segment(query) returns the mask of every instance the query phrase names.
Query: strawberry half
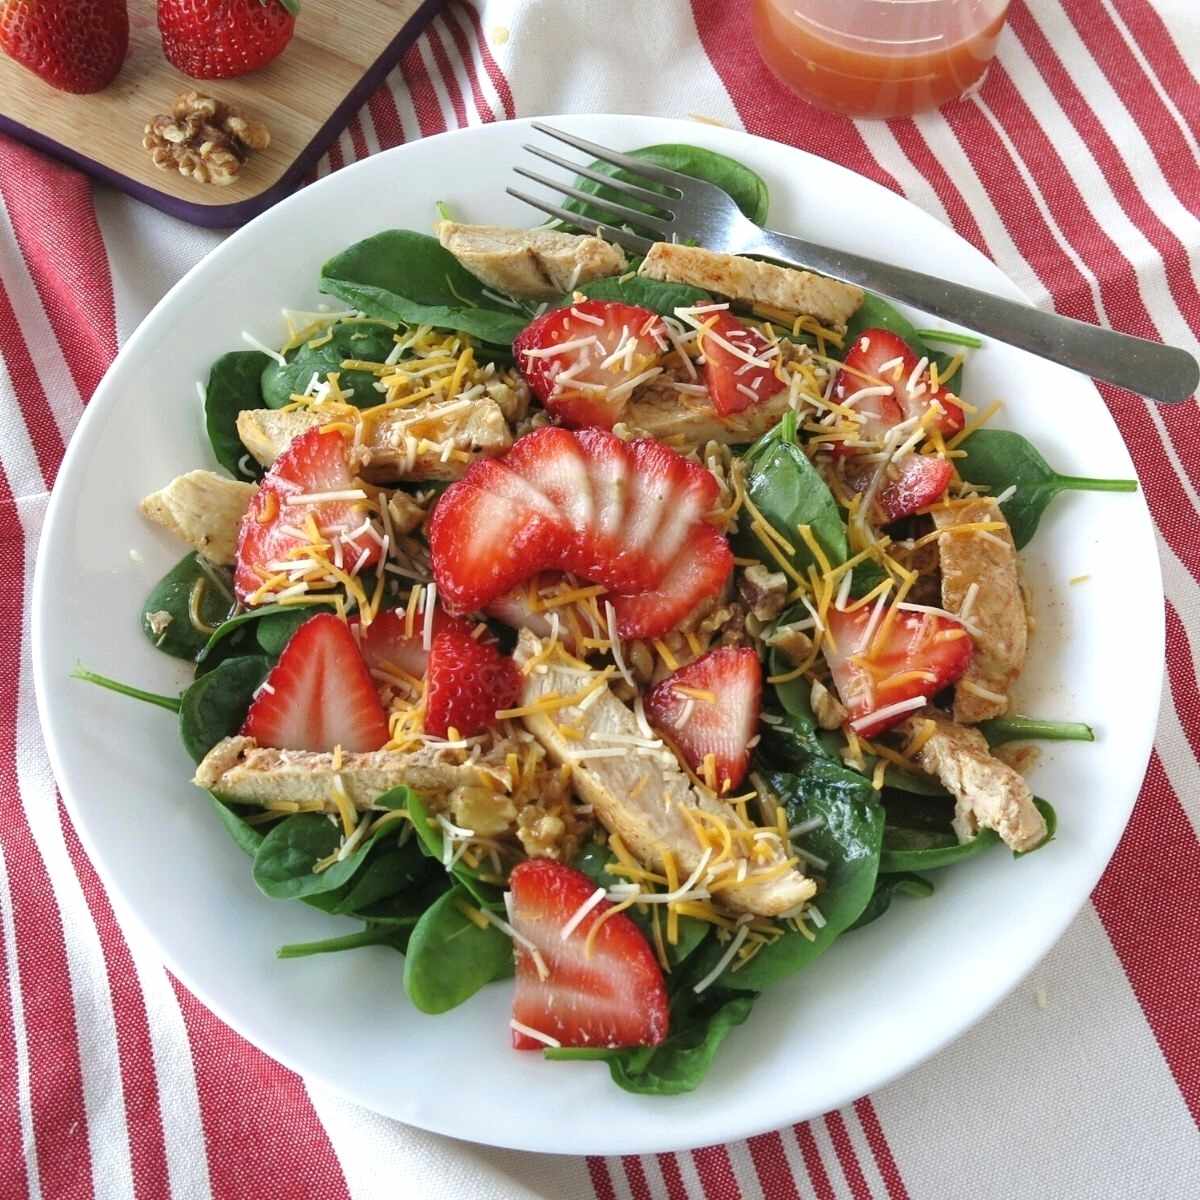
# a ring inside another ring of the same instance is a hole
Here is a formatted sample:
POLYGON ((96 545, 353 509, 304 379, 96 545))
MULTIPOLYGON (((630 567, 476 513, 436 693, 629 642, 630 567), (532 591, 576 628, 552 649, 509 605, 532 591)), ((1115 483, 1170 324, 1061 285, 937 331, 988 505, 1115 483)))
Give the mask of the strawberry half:
MULTIPOLYGON (((888 523, 910 515, 935 502, 943 495, 953 476, 954 470, 949 460, 938 457, 913 453, 889 467, 887 475, 875 495, 875 502, 888 523)), ((875 473, 876 466, 872 465, 867 469, 847 469, 846 481, 855 492, 864 493, 868 488, 875 473)))
MULTIPOLYGON (((705 360, 705 379, 711 401, 718 414, 724 416, 742 411, 787 389, 776 375, 774 366, 757 365, 733 352, 729 347, 733 346, 755 359, 771 352, 771 343, 758 329, 748 326, 726 311, 719 311, 706 332, 702 333, 700 342, 705 360), (727 345, 718 343, 717 336, 727 345)), ((706 324, 713 318, 700 314, 706 324)))
POLYGON ((495 711, 514 707, 521 689, 521 674, 514 660, 500 653, 493 643, 477 640, 459 627, 444 628, 434 639, 428 659, 424 732, 445 738, 452 727, 463 737, 471 737, 496 723, 495 711))
POLYGON ((297 536, 311 514, 323 539, 340 541, 346 569, 374 564, 380 557, 381 544, 364 533, 354 538, 346 536, 362 524, 364 514, 353 499, 297 500, 301 497, 317 497, 327 493, 362 493, 348 462, 348 445, 341 432, 312 428, 294 439, 274 462, 251 501, 240 527, 236 558, 235 587, 239 600, 245 602, 269 576, 285 572, 282 565, 293 550, 311 544, 306 536, 297 536))
POLYGON ((333 614, 320 614, 306 621, 290 639, 247 714, 240 734, 254 738, 259 745, 278 749, 329 752, 339 745, 346 752, 376 751, 388 741, 389 725, 366 665, 346 624, 333 614))
POLYGON ((535 574, 550 569, 566 570, 612 591, 623 637, 653 637, 669 631, 701 600, 720 591, 733 567, 726 539, 703 520, 719 499, 719 486, 710 472, 657 442, 642 440, 626 443, 603 430, 570 431, 549 426, 526 435, 505 456, 475 464, 439 498, 427 529, 438 592, 453 610, 464 612, 486 607, 535 574))
MULTIPOLYGON (((945 436, 952 436, 966 423, 964 410, 947 397, 954 394, 944 387, 933 388, 927 365, 919 372, 920 360, 906 341, 886 328, 870 328, 859 334, 845 356, 833 389, 832 398, 840 402, 851 401, 854 410, 866 416, 868 420, 860 427, 859 440, 880 443, 891 428, 906 419, 919 418, 936 401, 943 412, 933 424, 945 436), (865 389, 874 389, 890 387, 888 394, 858 395, 865 389)), ((853 454, 857 447, 833 443, 834 452, 853 454)))
POLYGON ((919 696, 927 700, 963 676, 973 655, 973 642, 959 621, 933 613, 901 610, 895 613, 880 649, 871 651, 883 623, 881 619, 868 641, 873 606, 867 605, 848 613, 831 607, 825 619, 836 645, 826 642, 824 651, 839 698, 848 711, 850 725, 860 736, 873 737, 907 718, 911 709, 873 720, 870 715, 919 696))
MULTIPOLYGON (((424 614, 417 612, 414 617, 410 634, 408 628, 406 610, 397 608, 381 612, 363 632, 356 620, 350 623, 351 632, 356 636, 363 657, 370 669, 388 671, 399 670, 419 680, 425 677, 429 655, 424 643, 424 614)), ((447 614, 440 606, 435 606, 431 624, 431 641, 445 629, 455 629, 470 636, 473 627, 471 621, 447 614)))
POLYGON ((714 755, 717 790, 727 792, 742 782, 749 767, 751 741, 755 735, 761 709, 762 673, 758 654, 749 647, 721 647, 680 668, 650 691, 644 702, 649 721, 673 743, 691 768, 702 775, 707 755, 714 755), (678 690, 682 687, 712 694, 713 699, 694 697, 678 690))
POLYGON ((620 419, 631 394, 630 382, 659 365, 666 342, 660 315, 641 307, 599 300, 585 300, 567 307, 549 311, 533 321, 514 339, 513 352, 518 368, 544 407, 567 425, 575 427, 596 426, 610 428, 620 419))
MULTIPOLYGON (((608 1047, 657 1046, 667 1037, 669 1023, 668 997, 662 971, 644 935, 627 915, 621 912, 603 921, 587 954, 588 933, 611 904, 602 899, 564 940, 562 933, 572 917, 597 889, 593 881, 577 870, 546 859, 530 859, 518 864, 510 874, 511 922, 521 940, 514 943, 516 964, 513 1021, 555 1039, 565 1047, 608 1047), (525 942, 535 947, 546 971, 543 979, 537 961, 525 942)), ((512 1042, 515 1049, 544 1049, 545 1043, 514 1028, 512 1042)))

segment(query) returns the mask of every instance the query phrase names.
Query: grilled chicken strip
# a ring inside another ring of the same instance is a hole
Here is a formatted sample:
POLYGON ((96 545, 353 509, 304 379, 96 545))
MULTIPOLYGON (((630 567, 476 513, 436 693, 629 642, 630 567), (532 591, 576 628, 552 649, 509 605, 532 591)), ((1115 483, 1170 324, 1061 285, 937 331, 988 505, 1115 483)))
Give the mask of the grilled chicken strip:
POLYGON ((1027 651, 1028 623, 1020 583, 1016 548, 1002 512, 994 498, 981 498, 952 508, 936 510, 933 515, 937 527, 943 530, 962 525, 984 522, 1002 522, 1002 529, 951 534, 937 539, 941 570, 943 608, 957 614, 973 584, 976 592, 967 620, 979 631, 972 635, 974 642, 972 661, 956 687, 953 711, 955 720, 971 724, 1003 714, 1008 709, 1008 691, 1023 669, 1027 651))
POLYGON ((908 719, 899 729, 909 737, 920 732, 924 721, 933 721, 935 729, 915 758, 923 770, 937 777, 956 799, 954 829, 961 842, 975 836, 981 827, 995 830, 1008 846, 1019 851, 1031 850, 1045 838, 1047 831, 1044 819, 1034 804, 1032 793, 1022 777, 1010 767, 991 755, 984 737, 979 731, 956 723, 932 708, 926 708, 908 719))
POLYGON ((233 736, 220 741, 199 764, 193 782, 231 802, 268 807, 280 801, 307 804, 319 802, 336 812, 333 800, 334 775, 339 776, 354 806, 360 810, 370 809, 385 792, 403 784, 434 800, 445 797, 457 787, 484 784, 485 775, 497 780, 507 792, 513 783, 504 756, 514 746, 504 741, 470 766, 444 762, 437 747, 426 747, 412 753, 386 750, 343 754, 340 767, 335 771, 332 754, 259 747, 253 737, 233 736))
POLYGON ((207 470, 195 470, 178 477, 165 487, 143 499, 139 507, 145 516, 184 541, 214 564, 232 564, 235 560, 238 531, 241 519, 257 489, 255 484, 230 479, 207 470))
POLYGON ((638 268, 639 275, 656 280, 690 285, 748 304, 758 304, 790 313, 809 314, 830 325, 843 326, 861 305, 864 293, 860 288, 805 271, 756 261, 738 256, 680 244, 655 243, 638 268))
MULTIPOLYGON (((460 409, 447 418, 439 418, 438 409, 451 407, 443 402, 393 410, 370 424, 370 435, 359 451, 358 467, 366 480, 382 484, 400 481, 453 480, 459 478, 477 456, 501 454, 512 445, 512 435, 499 405, 490 398, 479 397, 466 412, 460 409), (452 456, 443 458, 446 441, 470 457, 452 456)), ((238 435, 256 460, 268 467, 295 437, 312 427, 328 423, 330 417, 314 410, 290 410, 254 409, 240 412, 237 423, 238 435)))
MULTIPOLYGON (((696 790, 669 750, 647 750, 628 741, 645 737, 633 712, 605 687, 583 707, 574 705, 521 718, 554 762, 571 764, 573 786, 607 830, 620 836, 634 856, 650 870, 663 871, 662 850, 670 849, 682 875, 687 876, 699 865, 703 849, 682 810, 701 808, 716 815, 732 827, 740 823, 732 807, 708 793, 696 790), (619 757, 578 758, 582 751, 619 748, 619 757), (583 732, 583 740, 568 740, 558 726, 569 725, 583 732)), ((743 884, 720 893, 721 900, 731 908, 765 916, 776 916, 815 896, 815 882, 794 870, 757 884, 753 873, 775 868, 783 855, 779 850, 775 859, 764 866, 748 864, 749 875, 743 884)), ((552 694, 576 695, 589 681, 577 672, 548 663, 544 674, 538 667, 526 677, 522 704, 529 705, 552 694)), ((538 652, 540 644, 527 630, 521 634, 516 654, 518 662, 525 663, 538 652)))
POLYGON ((655 380, 638 391, 623 414, 622 422, 634 435, 651 437, 686 453, 712 440, 729 445, 741 445, 754 441, 777 424, 788 408, 788 395, 786 391, 765 399, 737 413, 721 416, 707 399, 680 393, 666 385, 659 386, 655 380))
POLYGON ((462 265, 485 285, 509 295, 541 300, 557 299, 581 283, 594 279, 623 273, 628 265, 622 249, 593 236, 576 235, 545 229, 519 229, 441 221, 437 230, 441 243, 462 265))

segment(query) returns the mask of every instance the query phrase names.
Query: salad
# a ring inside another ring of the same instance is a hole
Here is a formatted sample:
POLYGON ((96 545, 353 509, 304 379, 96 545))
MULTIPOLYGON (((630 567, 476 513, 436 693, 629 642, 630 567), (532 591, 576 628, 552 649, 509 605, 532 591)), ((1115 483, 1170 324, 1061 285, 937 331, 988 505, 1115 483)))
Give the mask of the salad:
MULTIPOLYGON (((194 469, 143 500, 142 512, 190 548, 146 598, 140 623, 156 649, 195 664, 195 681, 179 696, 156 695, 81 669, 80 677, 175 712, 197 785, 251 866, 261 892, 356 922, 322 941, 281 947, 281 958, 390 947, 412 1004, 437 1014, 512 976, 511 1044, 556 1059, 600 1059, 628 1091, 666 1094, 692 1090, 761 992, 813 963, 836 939, 884 916, 897 896, 930 897, 937 872, 990 853, 1028 854, 1052 840, 1056 814, 1024 781, 1037 739, 1093 739, 1088 725, 1013 714, 1009 698, 1027 657, 1031 628, 1018 554, 1060 490, 1132 490, 1134 483, 1059 475, 1021 435, 986 427, 995 411, 962 398, 973 337, 914 326, 887 302, 830 278, 681 244, 657 244, 638 262, 603 240, 564 228, 517 229, 461 224, 443 209, 435 234, 389 229, 344 250, 321 268, 319 311, 287 311, 277 344, 246 334, 199 387, 216 470, 194 469)), ((689 146, 655 146, 635 153, 722 185, 753 220, 766 216, 766 184, 738 162, 689 146)))

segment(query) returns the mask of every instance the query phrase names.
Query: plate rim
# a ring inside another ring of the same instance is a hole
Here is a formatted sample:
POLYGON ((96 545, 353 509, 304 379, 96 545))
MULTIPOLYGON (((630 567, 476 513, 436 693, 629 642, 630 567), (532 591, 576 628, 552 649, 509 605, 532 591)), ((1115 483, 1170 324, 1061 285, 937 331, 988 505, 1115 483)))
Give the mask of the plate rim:
MULTIPOLYGON (((109 380, 124 359, 134 356, 153 332, 154 318, 201 270, 235 252, 275 210, 322 186, 323 179, 254 218, 207 253, 157 301, 120 349, 84 411, 66 449, 42 524, 31 591, 30 636, 37 711, 51 769, 74 827, 113 904, 114 910, 153 946, 163 965, 211 1012, 260 1051, 300 1076, 355 1104, 370 1107, 348 1087, 319 1070, 301 1064, 296 1057, 242 1031, 242 1027, 177 958, 154 937, 95 844, 85 812, 67 778, 53 720, 45 620, 50 555, 40 552, 58 533, 66 503, 60 482, 70 478, 94 425, 100 425, 107 410, 119 404, 119 394, 108 397, 109 380)), ((944 1026, 920 1052, 881 1072, 863 1095, 875 1092, 916 1069, 982 1021, 998 1004, 1013 993, 1057 943, 1085 905, 1116 850, 1137 801, 1138 791, 1127 802, 1118 834, 1101 865, 1089 872, 1088 885, 1076 904, 1060 909, 1057 920, 1048 921, 1032 958, 967 1017, 944 1026)), ((691 1141, 664 1143, 653 1136, 654 1122, 646 1122, 647 1134, 638 1142, 591 1141, 585 1145, 555 1146, 540 1138, 490 1140, 479 1131, 466 1134, 448 1123, 394 1117, 383 1111, 384 1116, 443 1135, 511 1149, 568 1155, 642 1153, 688 1150, 717 1141, 729 1143, 779 1126, 737 1120, 736 1113, 726 1113, 716 1139, 708 1130, 691 1141)), ((533 120, 586 129, 590 125, 622 120, 672 126, 681 139, 703 142, 706 126, 680 118, 611 113, 545 115, 452 130, 384 151, 343 168, 336 177, 374 168, 390 156, 400 159, 413 146, 479 135, 506 125, 527 128, 533 120)), ((812 159, 854 178, 857 186, 881 190, 903 203, 914 217, 952 235, 969 257, 990 267, 1013 298, 1029 299, 999 266, 954 230, 904 196, 832 160, 769 138, 725 127, 719 133, 812 159)), ((1155 693, 1161 700, 1165 663, 1165 621, 1161 564, 1154 553, 1153 592, 1159 601, 1148 618, 1156 653, 1155 693)), ((1142 740, 1143 781, 1150 763, 1157 723, 1157 705, 1142 740)), ((1155 525, 1142 486, 1130 497, 1139 507, 1153 546, 1155 525)), ((807 1120, 820 1114, 805 1110, 785 1116, 785 1123, 807 1120)), ((1121 433, 1102 399, 1106 419, 1121 433)), ((658 1104, 669 1104, 668 1098, 656 1097, 658 1104)))

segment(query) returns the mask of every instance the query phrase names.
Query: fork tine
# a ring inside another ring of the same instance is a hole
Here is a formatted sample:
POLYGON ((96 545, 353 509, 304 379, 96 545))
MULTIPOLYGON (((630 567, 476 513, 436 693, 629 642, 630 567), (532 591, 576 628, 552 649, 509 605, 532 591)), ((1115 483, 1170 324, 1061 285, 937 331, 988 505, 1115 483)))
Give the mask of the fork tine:
POLYGON ((571 225, 584 228, 639 255, 645 255, 653 245, 651 241, 630 232, 547 203, 508 186, 505 193, 545 213, 564 221, 571 225))
POLYGON ((600 210, 611 213, 630 224, 643 227, 661 236, 668 236, 673 219, 663 219, 652 216, 618 203, 599 198, 592 194, 554 180, 518 166, 514 168, 515 173, 540 184, 550 189, 584 202, 600 210))
POLYGON ((531 144, 525 144, 522 148, 534 155, 586 178, 641 201, 674 215, 669 206, 673 203, 673 198, 635 185, 563 158, 531 144))
POLYGON ((689 176, 660 167, 629 155, 624 154, 535 121, 530 124, 538 131, 590 154, 595 158, 620 167, 635 175, 639 175, 675 189, 682 196, 687 188, 697 188, 697 181, 689 176))

